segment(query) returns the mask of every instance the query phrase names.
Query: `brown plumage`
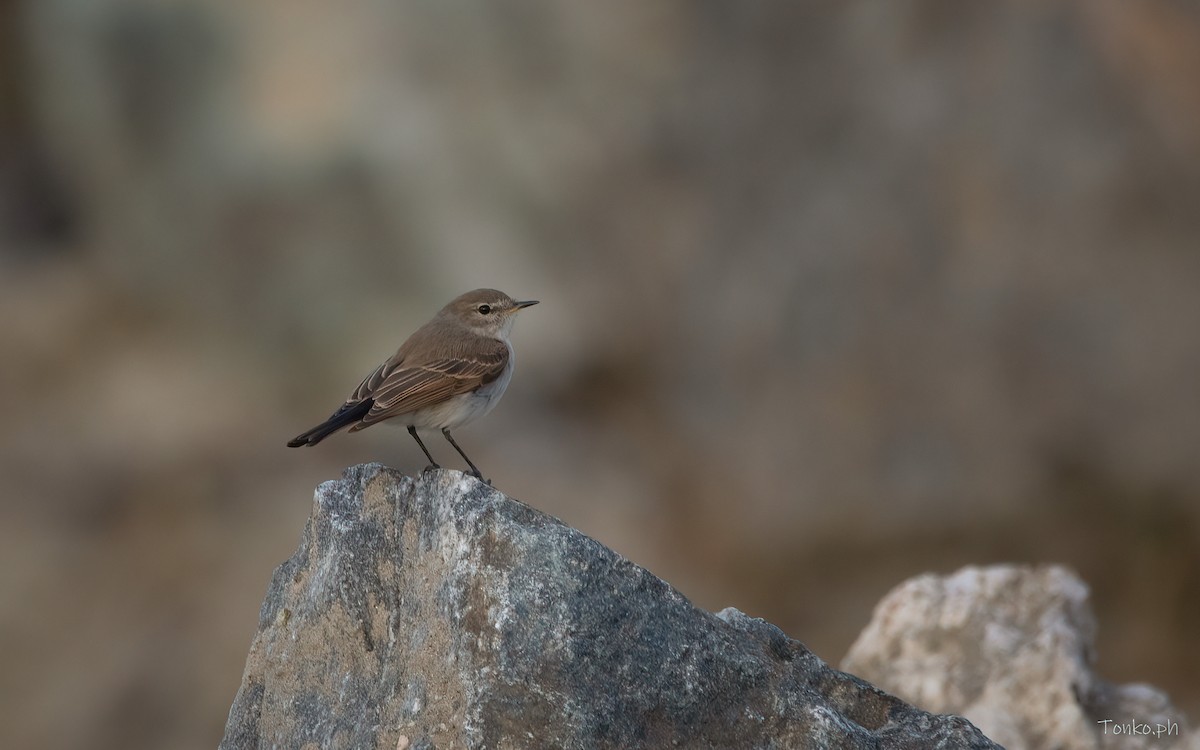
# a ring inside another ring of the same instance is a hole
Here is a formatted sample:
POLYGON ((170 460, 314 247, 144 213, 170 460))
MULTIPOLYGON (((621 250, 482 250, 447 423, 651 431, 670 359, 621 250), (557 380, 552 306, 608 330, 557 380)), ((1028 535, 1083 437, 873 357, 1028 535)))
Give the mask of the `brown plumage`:
POLYGON ((363 380, 353 393, 326 421, 288 442, 289 447, 313 445, 347 426, 352 433, 388 419, 396 419, 408 429, 436 468, 436 463, 416 433, 416 428, 438 428, 478 475, 477 469, 449 434, 449 430, 486 414, 498 402, 512 374, 513 356, 508 337, 516 312, 537 302, 519 302, 498 290, 480 289, 464 294, 449 303, 428 323, 419 329, 392 355, 363 380))

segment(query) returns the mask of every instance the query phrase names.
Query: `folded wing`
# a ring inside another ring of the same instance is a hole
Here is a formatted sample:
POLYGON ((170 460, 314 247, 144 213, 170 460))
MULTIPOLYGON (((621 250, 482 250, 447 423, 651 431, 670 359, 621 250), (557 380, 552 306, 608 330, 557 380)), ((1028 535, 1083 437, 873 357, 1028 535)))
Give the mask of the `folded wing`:
POLYGON ((504 342, 497 340, 484 351, 461 357, 447 357, 416 365, 400 361, 389 367, 390 363, 384 364, 364 380, 346 405, 372 400, 371 408, 350 431, 360 430, 376 422, 431 406, 457 395, 471 392, 499 378, 508 362, 509 350, 504 342))

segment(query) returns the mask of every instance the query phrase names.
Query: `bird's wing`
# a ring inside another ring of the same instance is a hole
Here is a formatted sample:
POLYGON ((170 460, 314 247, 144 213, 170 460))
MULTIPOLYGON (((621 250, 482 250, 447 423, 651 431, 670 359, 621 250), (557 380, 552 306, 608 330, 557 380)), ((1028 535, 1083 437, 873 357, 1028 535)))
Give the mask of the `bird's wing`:
POLYGON ((371 398, 375 401, 369 411, 353 429, 360 429, 382 420, 433 405, 459 394, 467 393, 499 378, 508 362, 509 350, 503 341, 495 340, 483 351, 469 356, 449 357, 434 360, 418 365, 399 361, 390 371, 386 363, 369 376, 358 388, 351 400, 371 398))
POLYGON ((389 374, 398 370, 404 364, 397 354, 382 363, 370 374, 365 378, 346 401, 343 408, 359 403, 372 398, 374 393, 386 379, 389 374))

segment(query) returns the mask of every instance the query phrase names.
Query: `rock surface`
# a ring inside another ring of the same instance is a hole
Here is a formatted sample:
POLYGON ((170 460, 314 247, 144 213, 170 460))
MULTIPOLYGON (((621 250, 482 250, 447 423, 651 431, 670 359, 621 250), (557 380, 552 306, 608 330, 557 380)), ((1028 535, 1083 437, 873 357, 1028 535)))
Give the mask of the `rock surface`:
POLYGON ((695 607, 669 585, 589 538, 459 472, 441 470, 413 479, 379 465, 362 465, 320 486, 299 550, 274 574, 221 748, 405 748, 425 750, 459 748, 991 748, 995 746, 964 718, 927 714, 824 662, 770 624, 730 609, 715 615, 695 607))
POLYGON ((927 710, 964 715, 1008 750, 1055 748, 1069 750, 1200 749, 1200 735, 1189 733, 1186 720, 1160 691, 1145 685, 1111 685, 1099 679, 1093 671, 1095 620, 1089 607, 1087 586, 1062 567, 995 566, 986 568, 966 568, 950 576, 923 575, 899 585, 877 606, 873 620, 849 651, 842 667, 927 710))

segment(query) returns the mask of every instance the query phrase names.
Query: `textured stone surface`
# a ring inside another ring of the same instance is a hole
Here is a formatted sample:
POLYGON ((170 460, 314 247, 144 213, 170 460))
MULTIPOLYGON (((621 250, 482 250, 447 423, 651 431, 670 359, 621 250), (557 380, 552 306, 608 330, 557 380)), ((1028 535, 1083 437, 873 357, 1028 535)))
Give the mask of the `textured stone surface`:
POLYGON ((773 626, 729 608, 717 615, 698 609, 663 581, 580 533, 454 470, 430 472, 415 480, 377 465, 362 465, 321 486, 299 549, 276 573, 261 610, 260 621, 221 747, 233 748, 659 748, 990 748, 994 745, 963 718, 928 714, 828 665, 773 626))
POLYGON ((898 586, 877 606, 874 618, 850 650, 842 667, 928 710, 962 714, 1010 750, 1057 748, 1064 750, 1112 750, 1200 748, 1200 735, 1189 733, 1186 720, 1162 692, 1145 685, 1111 685, 1098 678, 1093 670, 1095 621, 1088 604, 1088 587, 1062 567, 995 566, 986 568, 968 567, 950 576, 923 575, 898 586))

